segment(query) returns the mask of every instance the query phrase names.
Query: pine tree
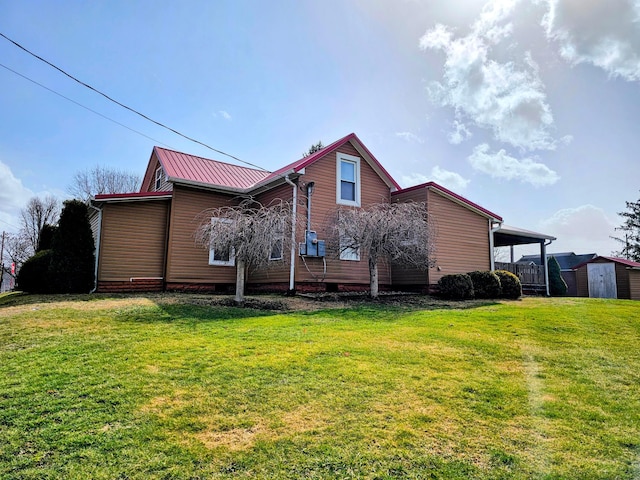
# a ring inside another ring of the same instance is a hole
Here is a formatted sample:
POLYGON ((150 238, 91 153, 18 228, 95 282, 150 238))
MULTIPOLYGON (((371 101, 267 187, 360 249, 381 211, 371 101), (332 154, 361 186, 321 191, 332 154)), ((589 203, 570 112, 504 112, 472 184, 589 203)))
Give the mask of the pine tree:
POLYGON ((58 228, 53 241, 53 253, 51 265, 51 273, 54 280, 54 288, 61 293, 87 293, 93 288, 94 280, 94 242, 89 221, 87 205, 81 201, 75 200, 65 201, 60 218, 58 228))
POLYGON ((633 261, 640 262, 640 199, 635 202, 626 201, 626 211, 618 213, 624 220, 621 226, 615 229, 624 233, 623 237, 611 237, 623 245, 622 250, 613 253, 617 255, 633 261))

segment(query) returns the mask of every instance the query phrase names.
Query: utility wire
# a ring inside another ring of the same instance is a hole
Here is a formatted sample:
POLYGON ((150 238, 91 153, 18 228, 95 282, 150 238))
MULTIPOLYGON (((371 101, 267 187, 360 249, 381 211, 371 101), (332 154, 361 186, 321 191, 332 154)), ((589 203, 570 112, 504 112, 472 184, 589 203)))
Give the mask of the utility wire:
POLYGON ((39 86, 44 89, 81 107, 101 117, 127 129, 150 140, 151 140, 167 147, 171 149, 172 147, 162 142, 147 135, 119 122, 96 111, 70 98, 65 96, 54 90, 12 69, 3 64, 0 63, 0 67, 4 68, 9 71, 39 86))
POLYGON ((4 38, 11 43, 22 50, 48 65, 57 70, 64 75, 85 87, 102 96, 112 102, 134 113, 151 122, 176 134, 186 139, 215 152, 233 159, 237 161, 261 170, 268 171, 264 168, 241 159, 188 136, 160 122, 155 120, 140 112, 114 99, 106 94, 68 73, 64 70, 29 50, 17 42, 8 37, 0 31, 0 36, 4 38))

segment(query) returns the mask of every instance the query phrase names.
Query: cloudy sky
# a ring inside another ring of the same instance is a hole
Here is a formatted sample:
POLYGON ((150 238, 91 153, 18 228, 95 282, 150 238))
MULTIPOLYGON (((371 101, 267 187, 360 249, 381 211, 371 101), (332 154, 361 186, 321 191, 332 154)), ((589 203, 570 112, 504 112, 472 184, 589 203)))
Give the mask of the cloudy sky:
MULTIPOLYGON (((507 224, 558 236, 550 250, 608 255, 618 246, 610 239, 626 201, 640 197, 640 126, 640 0, 271 0, 151 2, 140 1, 50 2, 0 0, 0 33, 113 98, 178 131, 271 171, 300 157, 309 146, 321 139, 326 144, 354 131, 403 187, 434 180, 502 216, 507 224)), ((74 173, 98 165, 143 173, 154 144, 223 161, 230 160, 176 135, 112 103, 0 38, 0 229, 12 231, 19 225, 18 212, 32 195, 54 194, 64 199, 74 173)))

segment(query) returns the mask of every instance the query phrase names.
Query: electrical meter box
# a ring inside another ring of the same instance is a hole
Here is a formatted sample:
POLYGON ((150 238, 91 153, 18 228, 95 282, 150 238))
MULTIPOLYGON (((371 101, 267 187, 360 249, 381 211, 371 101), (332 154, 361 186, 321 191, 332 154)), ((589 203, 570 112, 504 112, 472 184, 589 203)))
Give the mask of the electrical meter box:
POLYGON ((317 240, 317 233, 314 231, 305 231, 305 243, 299 243, 299 253, 301 256, 314 257, 325 257, 326 253, 325 240, 317 240))

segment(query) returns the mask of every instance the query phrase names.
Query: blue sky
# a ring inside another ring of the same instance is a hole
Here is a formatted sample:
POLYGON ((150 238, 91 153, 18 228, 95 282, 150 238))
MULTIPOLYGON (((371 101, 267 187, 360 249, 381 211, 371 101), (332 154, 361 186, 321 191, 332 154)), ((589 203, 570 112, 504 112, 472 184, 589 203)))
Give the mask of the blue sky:
MULTIPOLYGON (((609 255, 617 246, 611 239, 625 201, 640 197, 640 134, 640 1, 548 0, 354 0, 192 1, 170 2, 120 1, 68 2, 0 0, 0 32, 103 92, 157 120, 214 147, 272 171, 296 159, 318 139, 327 144, 354 131, 403 187, 433 179, 502 216, 507 224, 558 236, 550 250, 609 255)), ((223 161, 229 160, 158 127, 96 95, 0 38, 0 124, 0 229, 15 230, 20 210, 31 196, 51 194, 64 198, 75 172, 101 165, 143 174, 154 144, 223 161), (140 135, 84 109, 11 72, 7 67, 146 136, 140 135)))

